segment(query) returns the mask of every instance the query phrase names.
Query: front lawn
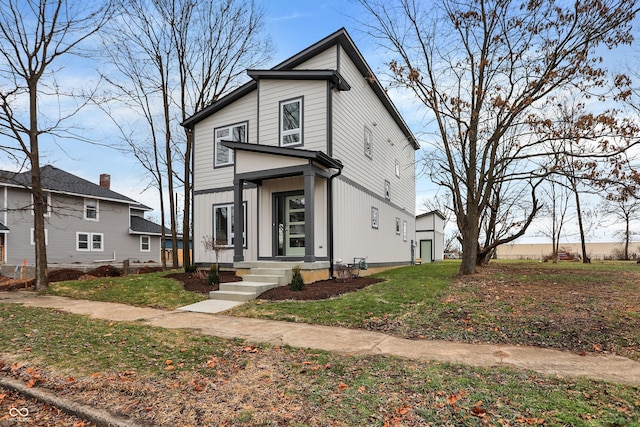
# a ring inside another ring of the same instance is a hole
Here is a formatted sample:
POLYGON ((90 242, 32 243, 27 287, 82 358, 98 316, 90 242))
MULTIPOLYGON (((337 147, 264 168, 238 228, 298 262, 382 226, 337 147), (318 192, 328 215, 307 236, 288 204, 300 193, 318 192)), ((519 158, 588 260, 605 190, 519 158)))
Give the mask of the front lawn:
POLYGON ((387 280, 360 291, 329 300, 300 302, 289 301, 281 302, 255 301, 238 307, 229 312, 233 315, 323 324, 381 331, 408 338, 440 339, 471 342, 515 344, 545 347, 578 352, 611 352, 640 360, 640 266, 634 263, 600 263, 588 265, 570 262, 550 263, 528 262, 492 262, 475 275, 456 279, 459 262, 445 262, 400 268, 376 275, 387 280))
POLYGON ((116 277, 106 277, 49 283, 48 294, 80 299, 121 303, 139 306, 173 310, 178 307, 185 306, 206 299, 206 295, 187 291, 183 287, 179 281, 164 276, 176 271, 166 271, 144 274, 138 274, 116 277))
POLYGON ((285 347, 273 347, 198 335, 188 331, 167 330, 134 323, 112 322, 47 309, 0 303, 0 373, 23 380, 31 386, 43 387, 65 397, 130 417, 145 425, 163 426, 228 425, 240 426, 275 425, 306 426, 484 426, 488 425, 517 426, 535 425, 556 426, 625 426, 640 425, 638 406, 640 391, 637 387, 615 385, 603 382, 547 377, 536 373, 500 368, 485 369, 434 362, 420 362, 381 356, 345 356, 285 347))

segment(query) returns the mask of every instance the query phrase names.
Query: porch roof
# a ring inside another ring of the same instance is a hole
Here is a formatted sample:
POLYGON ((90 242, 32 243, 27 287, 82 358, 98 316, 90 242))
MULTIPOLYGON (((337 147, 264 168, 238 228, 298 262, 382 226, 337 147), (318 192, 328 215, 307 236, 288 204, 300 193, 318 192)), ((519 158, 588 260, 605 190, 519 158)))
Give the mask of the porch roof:
POLYGON ((317 151, 294 148, 270 146, 258 144, 245 143, 229 141, 222 141, 222 145, 231 149, 239 151, 245 151, 273 155, 305 159, 315 162, 324 167, 332 169, 337 169, 341 170, 343 166, 342 162, 329 156, 321 151, 317 151))

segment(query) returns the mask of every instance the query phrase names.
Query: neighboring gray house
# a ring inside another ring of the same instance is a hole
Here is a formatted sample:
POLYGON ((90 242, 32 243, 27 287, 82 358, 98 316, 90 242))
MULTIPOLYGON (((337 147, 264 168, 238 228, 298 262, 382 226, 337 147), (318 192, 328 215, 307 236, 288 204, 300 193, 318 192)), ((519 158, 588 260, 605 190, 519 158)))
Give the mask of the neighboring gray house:
POLYGON ((445 217, 440 211, 436 210, 429 212, 416 216, 416 229, 417 257, 420 258, 422 263, 429 263, 435 261, 442 261, 444 258, 444 235, 445 217))
MULTIPOLYGON (((160 262, 161 253, 160 241, 161 229, 159 225, 145 219, 143 214, 151 209, 125 196, 110 190, 110 175, 100 175, 100 186, 52 166, 48 165, 41 168, 42 184, 47 206, 45 218, 46 229, 47 259, 51 264, 88 263, 103 261, 135 260, 160 262)), ((35 249, 33 233, 33 203, 30 191, 31 177, 30 171, 21 173, 0 171, 0 234, 1 262, 9 264, 35 263, 35 249)))
POLYGON ((326 277, 339 262, 352 263, 355 258, 366 258, 369 268, 411 264, 415 232, 415 152, 419 147, 416 139, 392 103, 345 29, 341 29, 271 69, 246 71, 252 80, 186 120, 183 125, 194 132, 194 261, 201 266, 215 262, 215 252, 203 250, 202 239, 213 237, 221 248, 219 261, 242 270, 257 265, 258 261, 297 263, 316 279, 326 277))

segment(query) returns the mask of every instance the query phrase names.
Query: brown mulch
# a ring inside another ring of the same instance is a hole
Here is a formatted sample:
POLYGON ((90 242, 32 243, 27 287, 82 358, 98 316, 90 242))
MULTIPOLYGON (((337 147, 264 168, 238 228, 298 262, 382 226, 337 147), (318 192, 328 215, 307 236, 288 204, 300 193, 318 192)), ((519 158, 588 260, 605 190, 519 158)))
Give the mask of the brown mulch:
POLYGON ((290 286, 282 286, 266 291, 258 297, 259 299, 272 300, 315 300, 326 299, 334 297, 359 290, 375 283, 383 281, 383 279, 379 279, 367 277, 356 277, 348 280, 328 280, 318 281, 310 284, 306 284, 303 290, 297 291, 292 290, 290 286))
MULTIPOLYGON (((383 280, 366 277, 357 277, 349 280, 325 280, 305 285, 304 289, 300 291, 294 291, 288 286, 281 286, 267 291, 259 296, 259 299, 272 300, 313 300, 326 299, 347 293, 356 291, 383 280)), ((206 294, 211 291, 218 290, 218 285, 212 286, 207 284, 206 274, 198 273, 173 273, 166 276, 183 283, 184 289, 190 291, 206 294)), ((221 283, 239 281, 243 280, 231 271, 221 271, 220 274, 221 283)))

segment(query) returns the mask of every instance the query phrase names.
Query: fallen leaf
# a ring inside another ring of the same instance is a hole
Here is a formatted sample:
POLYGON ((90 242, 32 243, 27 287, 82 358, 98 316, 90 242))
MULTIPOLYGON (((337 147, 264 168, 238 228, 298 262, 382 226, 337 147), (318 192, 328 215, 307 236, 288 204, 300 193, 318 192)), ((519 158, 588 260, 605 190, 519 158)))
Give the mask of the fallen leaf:
POLYGON ((411 408, 410 406, 406 405, 396 409, 396 413, 400 415, 404 415, 408 413, 411 408))
POLYGON ((598 344, 593 344, 593 347, 594 351, 599 352, 603 351, 602 350, 602 345, 598 344))
POLYGON ((339 388, 340 390, 344 390, 348 388, 348 387, 345 383, 341 382, 340 381, 339 388))
POLYGON ((165 361, 165 365, 171 365, 173 363, 172 360, 169 359, 165 361))
POLYGON ((28 381, 27 386, 29 388, 31 388, 35 386, 37 381, 35 378, 32 378, 28 381))
POLYGON ((75 378, 73 377, 69 377, 65 378, 65 380, 67 383, 74 382, 75 380, 75 378))
POLYGON ((174 366, 172 365, 167 365, 165 368, 165 370, 169 371, 174 370, 174 366))
POLYGON ((0 401, 4 399, 7 395, 6 393, 4 394, 0 394, 0 401))
POLYGON ((97 378, 101 376, 102 375, 98 372, 92 374, 91 373, 90 378, 97 378))

